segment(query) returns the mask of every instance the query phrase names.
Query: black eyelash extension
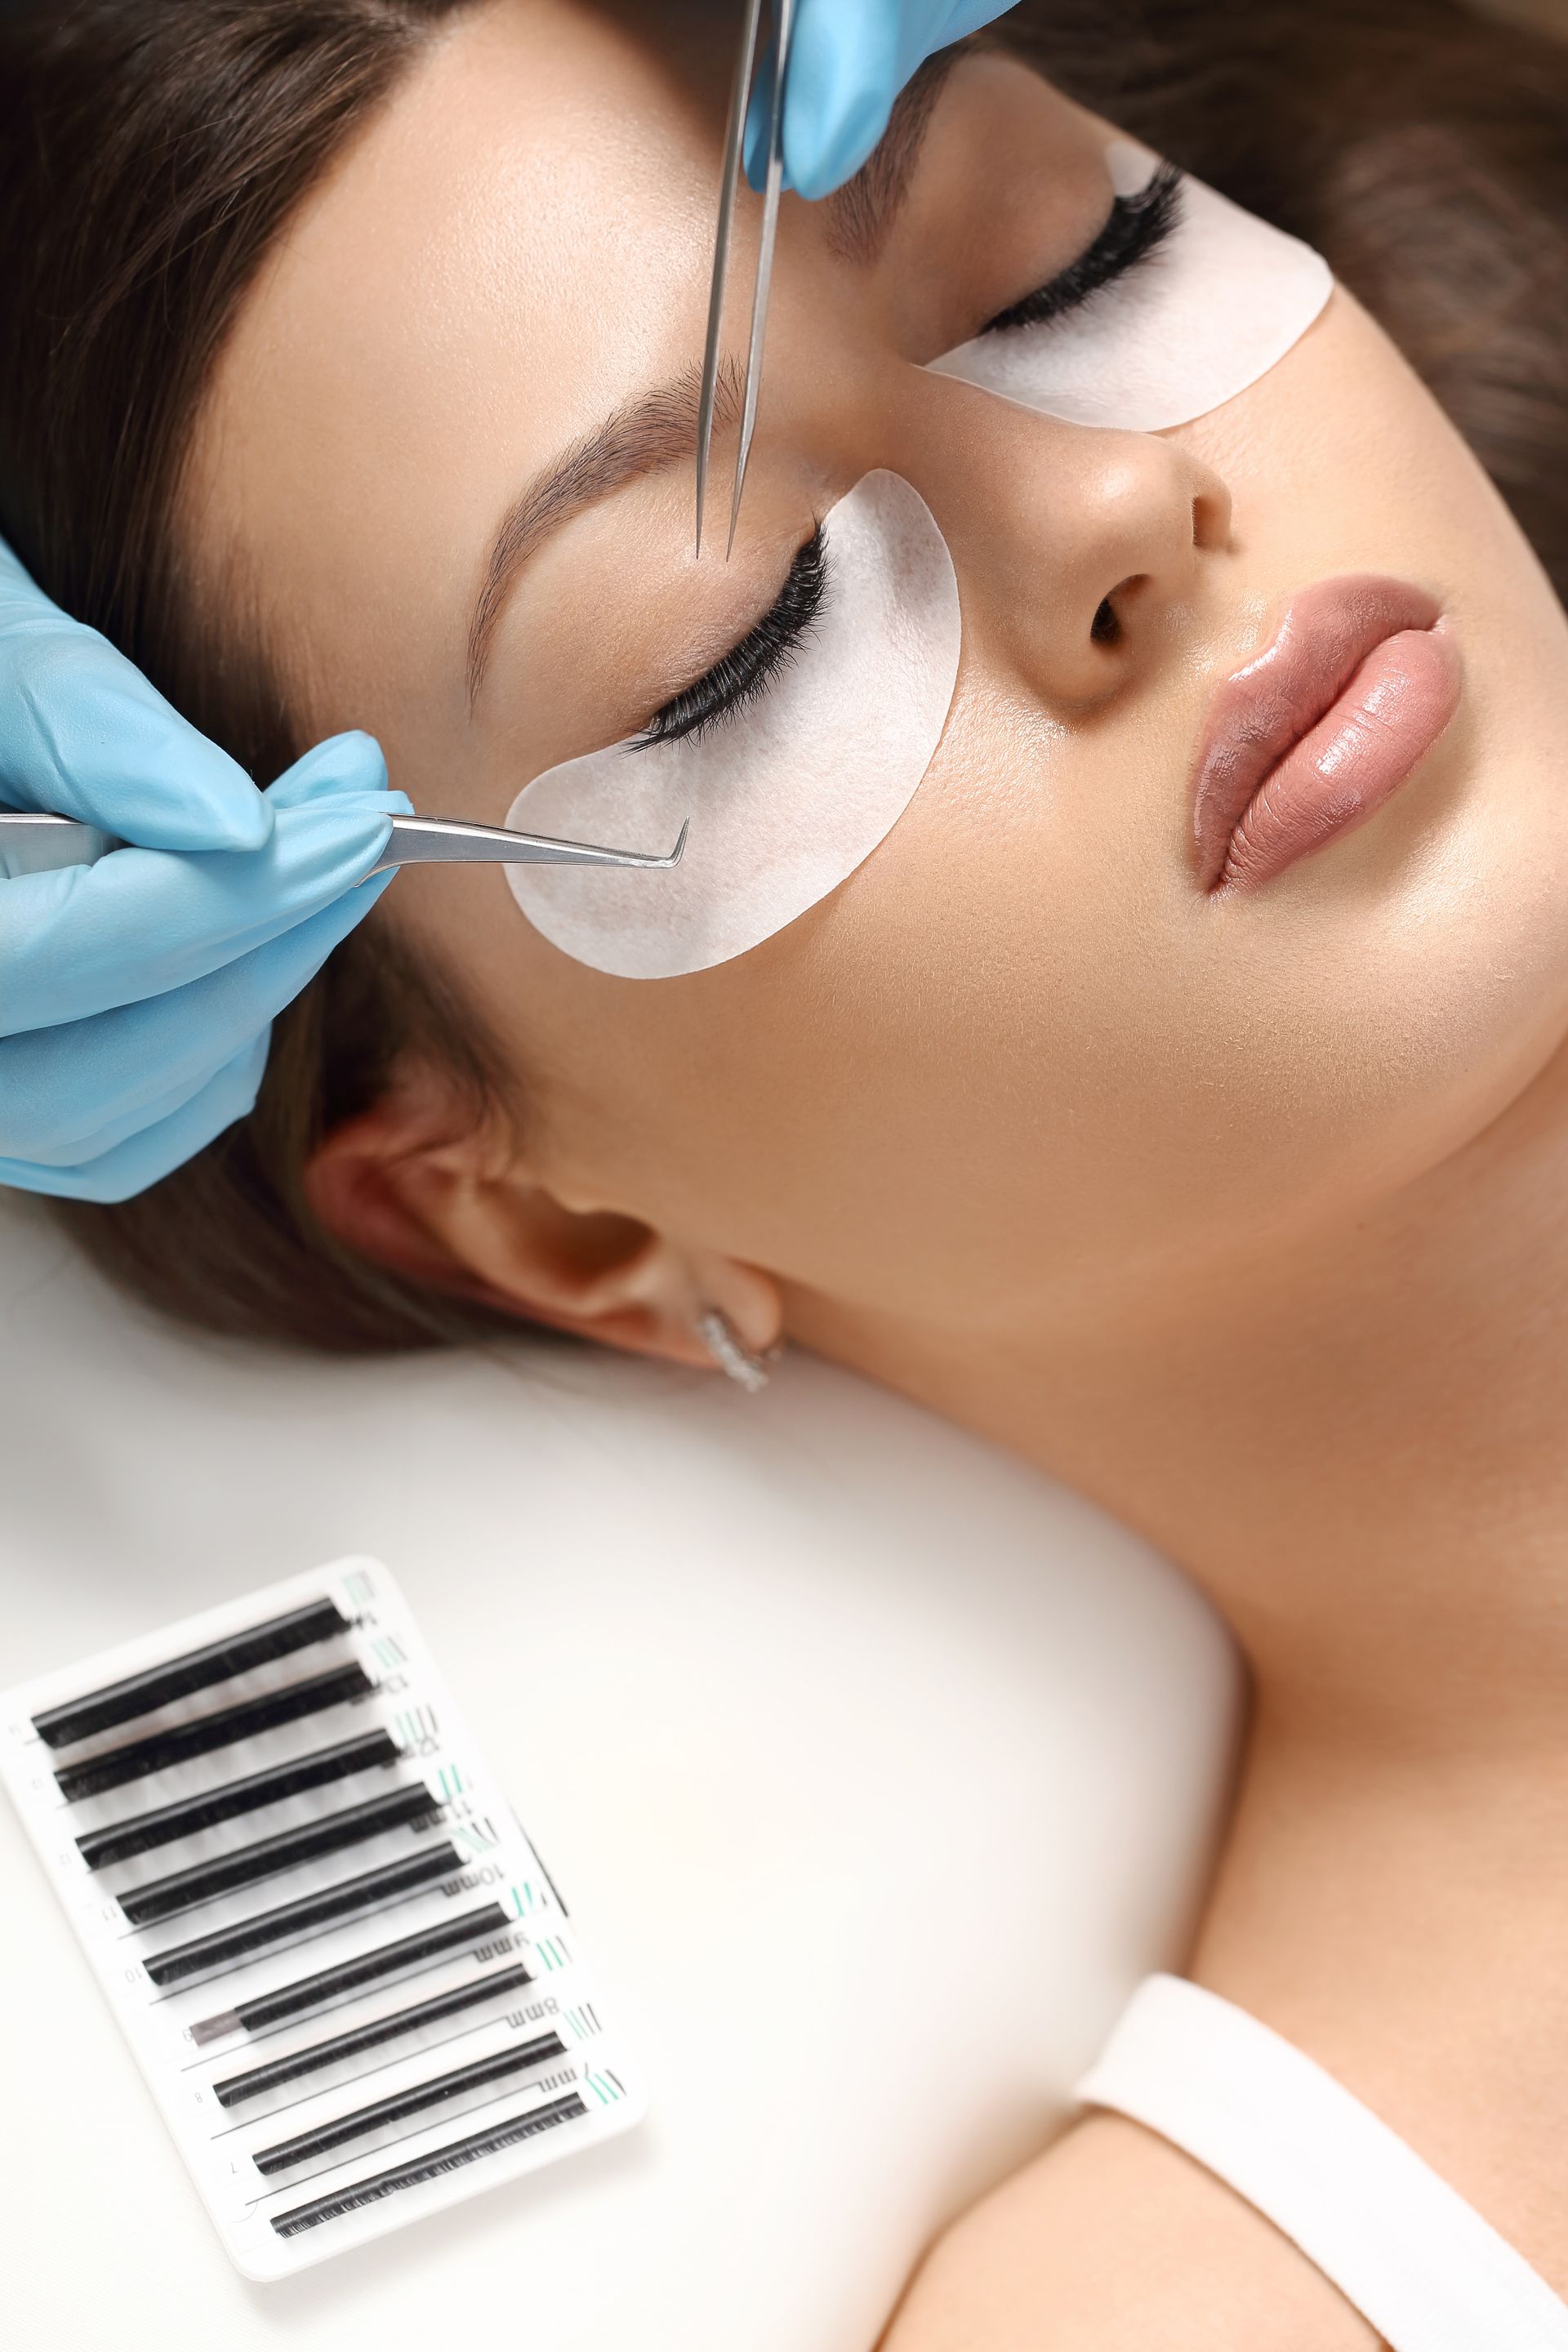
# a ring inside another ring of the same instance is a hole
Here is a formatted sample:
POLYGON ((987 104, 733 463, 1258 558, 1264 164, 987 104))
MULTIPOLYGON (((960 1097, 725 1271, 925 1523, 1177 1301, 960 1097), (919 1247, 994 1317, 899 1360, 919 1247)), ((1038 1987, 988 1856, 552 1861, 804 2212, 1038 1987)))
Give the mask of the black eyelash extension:
POLYGON ((826 594, 827 576, 823 532, 820 524, 795 558, 777 602, 751 633, 695 683, 674 697, 658 710, 629 748, 637 751, 680 740, 695 740, 763 695, 818 617, 826 594))
POLYGON ((270 2227, 285 2238, 477 2160, 589 2112, 580 2095, 573 2093, 493 2128, 441 2147, 418 2162, 391 2169, 270 2218, 270 2227))
POLYGON ((96 1871, 294 1796, 370 1770, 390 1767, 400 1760, 401 1751, 387 1732, 377 1731, 316 1751, 167 1806, 141 1813, 76 1838, 79 1850, 89 1868, 96 1871))
POLYGON ((425 2030, 475 2007, 488 2005, 525 1989, 532 1980, 525 1967, 514 1965, 352 2031, 338 2034, 283 2059, 271 2061, 211 2084, 216 2099, 226 2109, 289 2084, 302 2077, 425 2030))
POLYGON ((1143 189, 1131 195, 1118 195, 1099 235, 1082 255, 1049 281, 990 320, 981 332, 986 335, 1048 322, 1071 311, 1147 260, 1171 235, 1181 215, 1182 173, 1173 164, 1163 163, 1143 189))
POLYGON ((566 2044, 552 2030, 524 2043, 491 2054, 385 2098, 360 2107, 281 2142, 253 2150, 251 2159, 263 2177, 297 2169, 301 2165, 405 2119, 566 2054, 566 2044))
POLYGON ((330 1968, 191 2026, 192 2041, 201 2044, 241 2030, 252 2035, 310 2011, 318 2010, 383 1979, 394 1977, 489 1937, 505 1937, 513 1922, 499 1904, 489 1904, 330 1968))
POLYGON ((331 1885, 311 1895, 250 1917, 234 1927, 181 1945, 142 1961, 152 1983, 164 1990, 195 1974, 226 1969, 277 1944, 299 1940, 313 1929, 402 1901, 447 1878, 458 1876, 464 1864, 456 1846, 446 1842, 405 1861, 331 1885))
POLYGON ((327 1855, 425 1822, 437 1811, 437 1801, 422 1783, 320 1817, 306 1824, 227 1853, 205 1864, 159 1878, 119 1896, 121 1912, 129 1924, 143 1927, 327 1855))
POLYGON ((72 1803, 213 1751, 256 1737, 267 1729, 364 1697, 375 1687, 363 1667, 355 1664, 282 1687, 258 1699, 240 1704, 58 1769, 55 1777, 62 1797, 72 1803))
POLYGON ((59 1748, 150 1713, 183 1696, 349 1631, 348 1622, 332 1601, 319 1601, 63 1705, 41 1712, 33 1718, 34 1728, 49 1747, 59 1748))

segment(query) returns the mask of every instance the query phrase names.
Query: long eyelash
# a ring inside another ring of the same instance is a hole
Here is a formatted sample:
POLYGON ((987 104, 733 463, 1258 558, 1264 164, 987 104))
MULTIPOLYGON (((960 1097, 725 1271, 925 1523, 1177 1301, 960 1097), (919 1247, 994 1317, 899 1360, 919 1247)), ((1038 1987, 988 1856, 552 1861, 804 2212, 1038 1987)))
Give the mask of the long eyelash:
POLYGON ((699 679, 665 704, 626 748, 639 750, 684 739, 694 740, 760 698, 796 652, 822 610, 828 583, 823 530, 819 524, 810 540, 798 551, 776 603, 748 635, 699 679))
POLYGON ((1172 164, 1163 163, 1142 191, 1115 198, 1104 226, 1085 252, 1050 281, 993 318, 981 331, 986 334, 1046 323, 1077 308, 1147 259, 1168 238, 1181 216, 1182 173, 1172 164))

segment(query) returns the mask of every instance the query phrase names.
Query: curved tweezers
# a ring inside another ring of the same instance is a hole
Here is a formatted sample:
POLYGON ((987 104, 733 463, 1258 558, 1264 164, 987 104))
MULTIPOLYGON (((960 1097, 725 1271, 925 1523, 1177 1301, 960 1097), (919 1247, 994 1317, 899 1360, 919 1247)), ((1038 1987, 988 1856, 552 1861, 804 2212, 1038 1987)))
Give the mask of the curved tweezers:
MULTIPOLYGON (((391 838, 373 874, 411 863, 542 864, 669 870, 681 861, 689 828, 684 823, 673 850, 664 855, 610 849, 456 820, 398 815, 392 820, 391 838)), ((0 878, 94 863, 125 844, 88 824, 53 814, 0 809, 0 878)))
MULTIPOLYGON (((768 93, 766 163, 762 219, 726 554, 732 552, 756 422, 783 178, 784 100, 795 31, 795 0, 773 0, 773 53, 768 93)), ((700 557, 719 369, 721 323, 753 70, 760 33, 762 0, 748 0, 731 100, 714 245, 698 422, 695 555, 700 557)))
POLYGON ((689 826, 684 822, 673 850, 664 855, 610 849, 456 820, 400 816, 393 818, 391 841, 373 874, 410 863, 544 864, 668 870, 680 863, 689 826))

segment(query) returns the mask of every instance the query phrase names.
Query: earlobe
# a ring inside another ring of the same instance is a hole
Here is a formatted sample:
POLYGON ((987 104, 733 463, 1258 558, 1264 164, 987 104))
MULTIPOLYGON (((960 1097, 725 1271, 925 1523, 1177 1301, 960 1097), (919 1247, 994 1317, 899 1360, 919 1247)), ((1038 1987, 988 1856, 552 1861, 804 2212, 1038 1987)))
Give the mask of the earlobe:
POLYGON ((780 1338, 782 1306, 776 1283, 761 1271, 705 1250, 678 1244, 635 1218, 609 1211, 569 1209, 513 1163, 499 1163, 484 1135, 463 1136, 413 1094, 394 1097, 332 1131, 304 1171, 310 1211, 340 1244, 413 1282, 624 1350, 707 1368, 714 1360, 698 1326, 705 1309, 721 1311, 748 1349, 761 1356, 780 1338))

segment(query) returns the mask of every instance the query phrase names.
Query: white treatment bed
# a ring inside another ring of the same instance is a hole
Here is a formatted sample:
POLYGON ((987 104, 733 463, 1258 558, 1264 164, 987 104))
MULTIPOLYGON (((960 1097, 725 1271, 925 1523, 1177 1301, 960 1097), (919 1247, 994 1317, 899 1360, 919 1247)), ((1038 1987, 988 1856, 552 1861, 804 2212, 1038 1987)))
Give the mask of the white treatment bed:
POLYGON ((559 2352, 866 2352, 932 2230, 1060 2126, 1066 2092, 1143 1972, 1179 1958, 1225 1800, 1239 1685, 1227 1640, 1192 1591, 1139 1542, 1035 1475, 819 1362, 792 1360, 756 1401, 723 1383, 523 1344, 515 1354, 333 1366, 192 1341, 112 1299, 24 1206, 0 1214, 0 1686, 352 1551, 380 1556, 398 1575, 450 1682, 626 2008, 654 2087, 651 2116, 637 2132, 269 2287, 232 2272, 10 1809, 0 1802, 0 2213, 5 2213, 6 2341, 66 2352, 112 2342, 120 2352, 382 2352, 501 2341, 559 2352))

